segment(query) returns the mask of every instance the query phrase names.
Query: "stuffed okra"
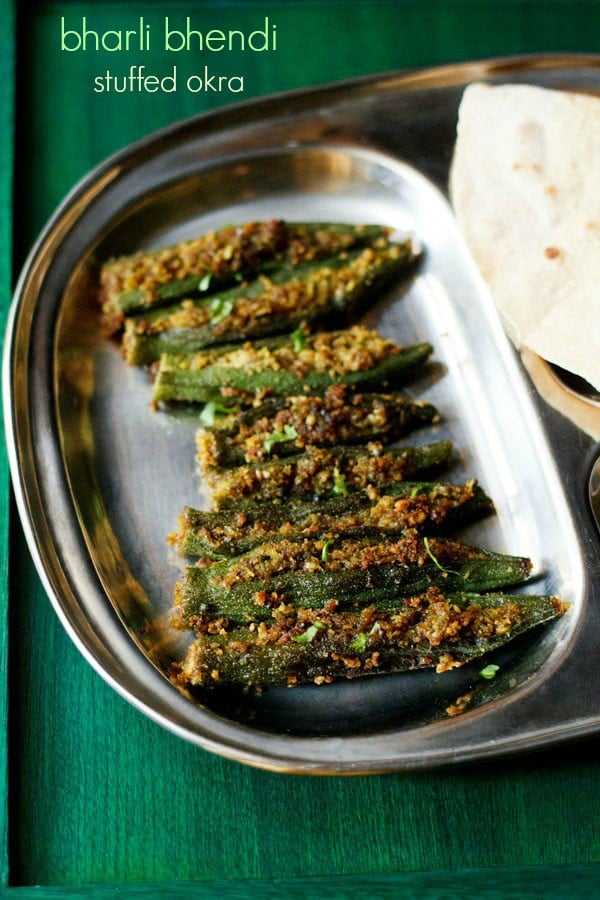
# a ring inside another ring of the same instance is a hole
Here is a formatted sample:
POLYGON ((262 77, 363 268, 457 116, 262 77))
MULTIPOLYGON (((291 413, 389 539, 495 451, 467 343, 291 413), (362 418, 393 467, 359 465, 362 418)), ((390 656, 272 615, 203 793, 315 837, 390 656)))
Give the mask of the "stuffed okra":
POLYGON ((463 484, 400 483, 314 502, 290 502, 278 505, 248 502, 239 504, 233 509, 211 512, 185 507, 180 516, 178 533, 170 538, 183 554, 215 558, 241 554, 266 541, 284 538, 294 540, 340 535, 358 537, 380 537, 385 540, 398 535, 407 528, 426 529, 430 532, 491 511, 492 502, 475 482, 463 484))
POLYGON ((334 603, 315 610, 306 609, 285 613, 270 623, 228 631, 211 622, 191 645, 184 660, 174 668, 175 681, 182 687, 228 684, 244 686, 292 685, 305 682, 328 683, 336 679, 428 668, 444 672, 500 647, 528 629, 555 619, 565 611, 565 604, 553 596, 446 594, 433 587, 427 592, 406 600, 403 604, 387 610, 371 606, 359 611, 340 612, 334 603))
POLYGON ((281 219, 227 226, 191 240, 150 252, 141 251, 131 255, 109 260, 102 268, 100 275, 100 297, 107 331, 111 332, 121 327, 123 317, 174 301, 192 292, 213 290, 235 281, 236 277, 259 271, 268 260, 284 260, 293 264, 327 257, 353 246, 386 241, 391 229, 379 225, 357 226, 333 223, 285 223, 281 219))
MULTIPOLYGON (((126 319, 123 346, 125 358, 131 365, 149 364, 164 354, 189 354, 212 345, 292 331, 303 323, 309 323, 363 306, 380 292, 414 257, 410 242, 391 244, 382 241, 380 247, 368 247, 344 252, 322 261, 273 266, 266 269, 254 280, 206 298, 188 298, 176 304, 126 319)), ((296 341, 302 341, 303 335, 298 331, 296 341)))
POLYGON ((269 619, 277 609, 298 606, 317 608, 335 599, 342 609, 362 604, 376 604, 384 609, 397 604, 399 598, 417 594, 433 586, 443 586, 448 591, 487 591, 522 582, 531 572, 530 559, 491 552, 471 545, 445 539, 424 537, 412 531, 395 540, 338 538, 310 539, 298 542, 285 539, 263 543, 240 556, 206 565, 188 567, 176 590, 175 596, 183 624, 193 625, 195 619, 223 617, 229 621, 246 622, 269 619))
POLYGON ((227 346, 187 356, 173 356, 166 354, 161 357, 153 395, 154 402, 209 402, 252 403, 257 396, 282 395, 322 392, 332 385, 341 383, 364 390, 375 389, 397 382, 412 372, 430 356, 433 347, 426 342, 402 348, 373 331, 358 325, 341 331, 321 332, 307 336, 301 347, 296 343, 292 334, 236 346, 227 346))
POLYGON ((327 497, 343 495, 354 491, 412 479, 421 472, 439 467, 448 462, 452 448, 451 441, 442 441, 416 447, 393 447, 384 449, 380 443, 373 442, 363 447, 342 447, 328 448, 307 447, 304 453, 283 459, 244 465, 229 469, 208 469, 205 473, 207 484, 211 490, 211 501, 214 509, 233 507, 240 501, 270 502, 293 498, 314 500, 327 497))
POLYGON ((212 427, 200 431, 197 436, 198 458, 203 468, 223 468, 300 453, 307 445, 324 446, 366 443, 372 440, 391 442, 421 426, 439 421, 437 410, 429 403, 411 400, 398 394, 354 393, 341 384, 332 387, 323 395, 304 395, 275 399, 217 421, 212 427))

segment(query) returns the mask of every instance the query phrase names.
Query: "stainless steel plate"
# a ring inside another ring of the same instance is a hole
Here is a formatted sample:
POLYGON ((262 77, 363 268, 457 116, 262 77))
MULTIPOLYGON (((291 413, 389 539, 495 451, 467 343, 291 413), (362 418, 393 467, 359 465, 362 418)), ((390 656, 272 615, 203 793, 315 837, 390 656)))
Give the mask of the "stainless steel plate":
POLYGON ((356 773, 424 767, 537 747, 599 729, 600 703, 595 686, 600 593, 600 548, 589 501, 588 478, 594 459, 593 441, 539 398, 502 330, 494 306, 469 257, 444 194, 462 89, 471 80, 522 81, 553 87, 600 92, 600 57, 540 57, 390 74, 243 104, 177 125, 137 143, 96 169, 70 193, 39 239, 19 281, 11 315, 5 359, 5 408, 15 491, 30 548, 53 605, 75 643, 100 674, 137 707, 174 732, 210 750, 262 767, 310 773, 356 773), (501 670, 494 682, 483 682, 475 664, 443 675, 422 673, 366 679, 329 686, 268 690, 258 697, 219 690, 194 703, 174 689, 164 674, 183 641, 167 624, 173 586, 182 565, 164 543, 184 503, 199 504, 192 416, 149 411, 150 384, 146 373, 126 367, 116 347, 101 338, 94 298, 98 264, 108 256, 177 241, 227 222, 280 216, 291 219, 385 222, 415 234, 426 248, 424 263, 414 281, 391 291, 368 315, 368 321, 399 341, 431 340, 436 362, 410 390, 440 407, 445 422, 418 439, 451 437, 457 449, 451 479, 476 476, 497 503, 498 516, 468 528, 464 536, 495 549, 531 555, 536 575, 526 590, 559 594, 572 603, 569 613, 547 630, 523 638, 500 654, 501 670), (443 711, 457 696, 475 688, 474 709, 451 719, 443 711))

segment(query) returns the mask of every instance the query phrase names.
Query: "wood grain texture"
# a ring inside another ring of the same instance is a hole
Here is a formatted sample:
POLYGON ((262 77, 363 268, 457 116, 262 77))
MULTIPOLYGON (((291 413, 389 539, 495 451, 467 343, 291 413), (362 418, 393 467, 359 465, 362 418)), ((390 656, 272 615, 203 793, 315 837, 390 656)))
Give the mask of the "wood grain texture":
MULTIPOLYGON (((449 893, 446 878, 419 886, 417 872, 483 867, 559 866, 564 863, 592 864, 600 859, 598 739, 520 759, 428 773, 319 780, 261 772, 208 754, 176 738, 142 716, 106 686, 77 653, 52 611, 15 525, 11 573, 11 885, 107 885, 143 884, 130 895, 148 896, 157 882, 173 885, 171 896, 188 896, 184 882, 202 881, 204 896, 247 896, 243 879, 262 879, 265 897, 281 895, 270 880, 318 878, 316 896, 336 896, 331 876, 346 876, 341 887, 374 896, 395 885, 393 873, 405 873, 406 896, 433 897, 506 896, 455 884, 449 893), (229 879, 227 892, 215 881, 229 879)), ((276 54, 242 55, 213 63, 215 70, 244 71, 248 86, 244 98, 386 69, 537 50, 600 50, 600 4, 581 2, 390 2, 253 2, 243 3, 38 3, 20 26, 16 257, 19 265, 44 221, 74 182, 103 157, 155 128, 235 99, 236 95, 93 95, 90 86, 94 75, 108 64, 123 73, 131 62, 166 72, 164 53, 134 54, 118 62, 108 54, 61 54, 58 44, 60 16, 88 18, 89 28, 132 28, 142 9, 149 22, 189 14, 217 28, 247 28, 267 14, 277 22, 281 50, 276 54)), ((182 72, 193 72, 198 59, 188 55, 177 60, 182 72)), ((537 871, 537 886, 543 884, 544 872, 537 871)), ((487 874, 490 891, 496 879, 487 874)))

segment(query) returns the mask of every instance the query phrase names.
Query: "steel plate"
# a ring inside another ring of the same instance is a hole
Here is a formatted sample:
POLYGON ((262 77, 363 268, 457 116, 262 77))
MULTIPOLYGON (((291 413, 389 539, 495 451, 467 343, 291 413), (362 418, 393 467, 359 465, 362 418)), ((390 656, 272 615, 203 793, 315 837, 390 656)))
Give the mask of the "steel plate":
POLYGON ((12 473, 20 513, 34 560, 58 615, 81 652, 109 683, 142 711, 172 731, 214 752, 265 768, 308 773, 359 773, 426 767, 528 749, 596 731, 600 724, 600 701, 595 687, 600 593, 600 547, 590 504, 598 491, 587 484, 596 455, 592 439, 541 400, 502 329, 493 304, 465 248, 444 192, 463 87, 474 79, 527 82, 550 87, 600 92, 600 57, 543 57, 484 62, 378 76, 246 103, 181 123, 136 143, 91 172, 67 197, 40 237, 21 275, 10 316, 4 374, 5 406, 12 473), (168 626, 172 590, 182 565, 164 543, 183 504, 199 505, 192 416, 151 411, 148 373, 126 367, 116 346, 102 339, 94 297, 98 266, 107 256, 177 241, 225 223, 270 218, 388 223, 416 235, 425 248, 424 262, 413 280, 390 291, 365 319, 397 341, 428 340, 435 346, 435 361, 409 391, 439 406, 444 423, 420 434, 419 441, 450 437, 457 447, 451 480, 476 476, 497 504, 497 516, 469 527, 462 536, 494 549, 532 556, 535 576, 525 590, 559 594, 572 603, 567 615, 547 629, 525 636, 497 655, 502 668, 492 683, 479 678, 477 663, 442 675, 425 672, 371 678, 323 687, 266 690, 259 696, 209 690, 196 704, 179 693, 166 678, 170 661, 182 652, 182 636, 168 626), (455 698, 475 689, 473 709, 451 719, 444 710, 455 698))

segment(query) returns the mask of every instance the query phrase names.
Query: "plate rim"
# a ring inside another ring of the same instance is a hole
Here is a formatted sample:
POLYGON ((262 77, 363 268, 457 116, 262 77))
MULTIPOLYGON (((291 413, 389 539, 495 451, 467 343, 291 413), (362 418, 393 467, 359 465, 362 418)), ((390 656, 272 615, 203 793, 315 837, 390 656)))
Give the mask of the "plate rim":
MULTIPOLYGON (((233 742, 226 744, 203 735, 191 734, 176 723, 168 721, 152 707, 142 701, 112 676, 92 652, 67 614, 47 565, 44 561, 43 542, 32 514, 30 488, 25 483, 22 466, 22 436, 18 432, 15 414, 14 369, 18 315, 27 285, 35 274, 36 262, 72 209, 96 186, 105 184, 151 146, 159 154, 161 146, 205 127, 217 132, 228 124, 239 124, 239 113, 249 112, 252 120, 260 119, 269 108, 276 109, 280 104, 328 97, 382 85, 412 90, 460 84, 478 78, 540 69, 600 68, 600 54, 545 54, 528 54, 373 74, 241 101, 223 108, 184 119, 152 132, 112 154, 93 168, 73 186, 51 216, 28 254, 17 282, 8 316, 3 364, 3 401, 10 471, 18 510, 28 546, 45 590, 61 623, 85 659, 118 693, 149 717, 174 733, 213 752, 264 769, 309 774, 366 774, 432 767, 503 755, 525 749, 533 749, 596 732, 600 726, 600 715, 593 721, 586 720, 569 726, 568 733, 558 726, 550 729, 551 738, 541 733, 534 739, 516 735, 509 741, 460 749, 450 754, 445 749, 439 758, 404 758, 365 766, 360 763, 348 763, 322 767, 317 763, 298 763, 297 757, 246 750, 233 742)), ((244 732, 245 726, 231 722, 233 730, 244 732)))

